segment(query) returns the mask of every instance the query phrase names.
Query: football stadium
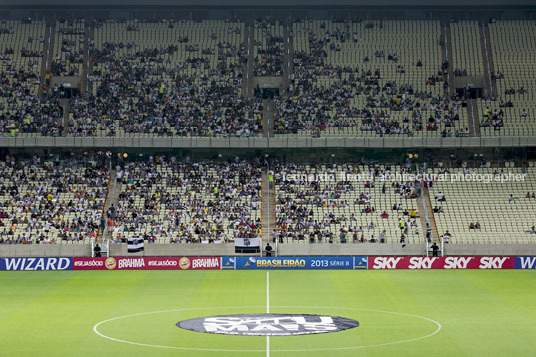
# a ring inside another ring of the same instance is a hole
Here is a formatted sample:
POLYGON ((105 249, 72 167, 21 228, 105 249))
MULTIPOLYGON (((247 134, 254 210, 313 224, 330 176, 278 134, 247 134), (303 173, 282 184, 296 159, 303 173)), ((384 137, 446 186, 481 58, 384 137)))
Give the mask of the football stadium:
POLYGON ((272 0, 154 0, 0 0, 0 356, 459 356, 536 356, 536 60, 536 2, 529 0, 377 0, 272 0))

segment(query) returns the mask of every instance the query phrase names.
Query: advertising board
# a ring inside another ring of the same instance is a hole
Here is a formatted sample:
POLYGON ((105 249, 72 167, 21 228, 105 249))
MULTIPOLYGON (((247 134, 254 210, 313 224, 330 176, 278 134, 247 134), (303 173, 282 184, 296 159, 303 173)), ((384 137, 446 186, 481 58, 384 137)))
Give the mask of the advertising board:
POLYGON ((108 258, 73 258, 73 269, 76 270, 219 270, 221 266, 221 257, 110 257, 108 258))
POLYGON ((533 257, 526 256, 528 257, 515 257, 515 269, 536 269, 536 257, 532 256, 533 257))
POLYGON ((350 257, 345 256, 341 257, 236 257, 236 269, 244 269, 248 270, 261 269, 290 270, 291 269, 354 269, 354 258, 360 260, 366 257, 350 257))
POLYGON ((63 258, 49 257, 24 257, 22 258, 0 258, 0 270, 16 271, 20 271, 51 270, 72 270, 72 258, 62 257, 63 258))
POLYGON ((368 269, 514 269, 514 257, 465 257, 458 256, 454 257, 368 257, 368 269))

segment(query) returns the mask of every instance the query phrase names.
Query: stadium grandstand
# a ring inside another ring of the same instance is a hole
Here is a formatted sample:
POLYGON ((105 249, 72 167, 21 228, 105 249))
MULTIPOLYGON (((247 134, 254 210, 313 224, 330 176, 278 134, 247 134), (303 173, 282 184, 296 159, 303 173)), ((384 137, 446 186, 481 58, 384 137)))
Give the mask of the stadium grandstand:
POLYGON ((529 10, 522 16, 508 11, 452 12, 434 9, 420 13, 341 10, 245 11, 232 7, 226 14, 185 8, 169 8, 170 12, 126 9, 64 12, 52 7, 21 15, 16 10, 4 12, 0 34, 3 46, 1 74, 1 140, 6 159, 3 163, 3 243, 43 243, 120 244, 134 236, 159 246, 174 243, 233 243, 235 237, 258 237, 277 244, 277 249, 302 243, 317 244, 371 243, 426 247, 434 242, 451 244, 530 243, 533 232, 533 190, 534 70, 532 62, 536 25, 529 10), (525 181, 490 184, 408 179, 410 174, 504 176, 521 173, 525 181), (494 193, 499 197, 482 207, 482 199, 494 193), (450 200, 435 202, 439 191, 450 200), (509 224, 499 223, 497 214, 503 215, 509 224))
MULTIPOLYGON (((13 331, 28 331, 13 321, 31 304, 25 284, 20 286, 2 270, 185 270, 398 269, 471 269, 536 267, 536 3, 530 0, 415 1, 313 0, 306 1, 184 0, 130 1, 0 0, 0 284, 19 288, 23 297, 15 307, 9 288, 0 290, 0 304, 8 304, 7 314, 0 313, 0 355, 22 356, 35 354, 36 344, 23 345, 13 331)), ((383 355, 451 355, 456 354, 531 355, 536 345, 516 339, 536 317, 531 301, 534 283, 525 276, 512 279, 504 275, 489 283, 478 275, 418 275, 418 279, 388 275, 358 277, 327 275, 254 275, 180 277, 149 272, 82 284, 75 278, 31 281, 36 298, 54 300, 41 285, 67 286, 69 302, 44 309, 43 319, 72 322, 77 348, 44 346, 43 355, 91 355, 112 352, 120 356, 153 351, 189 356, 258 354, 292 356, 307 352, 314 356, 353 354, 362 348, 383 355), (279 322, 278 314, 301 309, 307 313, 287 318, 293 323, 275 323, 290 334, 321 334, 308 319, 333 320, 341 338, 281 342, 279 332, 255 333, 266 316, 279 322), (213 339, 191 331, 262 336, 262 340, 213 339), (514 315, 513 335, 489 321, 495 310, 482 309, 494 305, 503 326, 510 326, 506 316, 514 315), (494 290, 499 286, 518 292, 530 303, 513 301, 494 290), (81 306, 96 313, 87 326, 75 316, 81 306), (478 315, 478 332, 464 330, 464 316, 478 315), (243 325, 225 325, 223 314, 241 314, 243 325), (463 337, 472 340, 455 348, 450 343, 463 337), (287 283, 285 293, 274 294, 278 283, 287 283), (364 338, 345 332, 358 326, 364 338), (431 344, 412 350, 410 346, 424 340, 431 344), (458 328, 447 339, 440 330, 458 328), (359 315, 359 322, 338 316, 359 315), (196 321, 204 315, 222 319, 196 321), (168 315, 157 321, 147 315, 168 315), (484 291, 471 298, 472 289, 484 291)), ((44 337, 56 341, 41 321, 36 322, 44 337)))

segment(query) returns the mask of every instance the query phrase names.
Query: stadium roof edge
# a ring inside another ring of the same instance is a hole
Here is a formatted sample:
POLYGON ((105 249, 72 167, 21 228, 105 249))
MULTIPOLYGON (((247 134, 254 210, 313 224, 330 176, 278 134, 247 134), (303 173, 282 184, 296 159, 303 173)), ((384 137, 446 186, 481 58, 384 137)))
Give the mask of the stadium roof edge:
POLYGON ((526 4, 498 5, 492 4, 472 5, 399 5, 325 5, 311 5, 307 6, 303 5, 274 5, 270 6, 252 5, 228 5, 224 6, 220 5, 140 5, 136 4, 126 5, 125 4, 119 5, 83 5, 61 4, 40 5, 24 4, 0 4, 0 9, 48 10, 52 11, 59 10, 63 11, 74 10, 85 10, 89 9, 102 10, 130 10, 134 9, 149 10, 182 9, 193 10, 197 9, 202 10, 234 10, 241 9, 264 10, 349 10, 357 10, 361 9, 372 10, 424 10, 428 9, 437 10, 456 10, 457 12, 481 10, 484 6, 486 11, 493 10, 536 10, 536 4, 526 4))

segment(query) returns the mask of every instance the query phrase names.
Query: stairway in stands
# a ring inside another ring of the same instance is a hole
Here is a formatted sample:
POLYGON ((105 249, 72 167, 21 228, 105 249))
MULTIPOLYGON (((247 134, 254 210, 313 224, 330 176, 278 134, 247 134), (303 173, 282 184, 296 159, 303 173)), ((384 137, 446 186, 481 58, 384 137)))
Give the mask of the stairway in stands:
POLYGON ((262 176, 262 200, 261 204, 262 232, 262 239, 263 247, 268 242, 272 242, 272 232, 275 228, 275 187, 270 188, 268 177, 269 174, 267 169, 264 169, 262 176))
POLYGON ((51 63, 53 57, 52 51, 54 38, 54 34, 55 26, 48 23, 52 23, 49 21, 46 26, 45 35, 44 39, 45 39, 43 50, 44 55, 41 68, 40 80, 41 82, 41 91, 40 96, 43 97, 43 89, 48 90, 48 86, 50 86, 46 84, 46 74, 50 71, 51 63))
MULTIPOLYGON (((115 170, 111 170, 110 175, 107 195, 103 209, 103 215, 106 221, 107 219, 106 213, 112 204, 117 207, 119 199, 119 195, 121 191, 121 183, 116 183, 117 171, 115 170)), ((107 241, 112 238, 113 231, 107 228, 103 232, 99 232, 99 235, 97 240, 98 242, 103 241, 107 241)))
POLYGON ((291 24, 286 23, 284 30, 284 71, 282 81, 282 93, 288 96, 288 89, 291 82, 290 77, 291 79, 291 73, 293 73, 293 56, 294 52, 293 45, 293 36, 291 36, 291 24))
POLYGON ((468 121, 469 135, 471 137, 480 137, 480 118, 478 108, 478 103, 476 99, 468 99, 467 102, 468 121))
POLYGON ((63 114, 60 118, 59 116, 57 124, 61 132, 60 134, 63 136, 68 136, 70 127, 69 126, 70 108, 70 104, 69 99, 59 99, 58 101, 63 110, 63 114))
POLYGON ((89 43, 93 40, 94 36, 94 25, 90 25, 87 21, 85 24, 85 39, 83 49, 83 66, 81 78, 81 94, 86 95, 92 94, 89 89, 92 85, 89 80, 89 76, 92 72, 92 67, 93 63, 92 58, 90 54, 90 50, 89 43))
POLYGON ((254 84, 253 67, 253 60, 254 38, 253 29, 250 23, 245 29, 244 40, 246 45, 247 61, 244 65, 243 76, 242 85, 243 83, 243 88, 242 95, 247 98, 252 97, 253 93, 254 84))
POLYGON ((274 99, 264 99, 263 102, 263 137, 274 137, 274 99))
POLYGON ((484 78, 485 89, 484 94, 487 97, 491 96, 495 97, 497 92, 496 89, 496 83, 493 78, 494 68, 492 52, 491 53, 490 34, 488 24, 486 21, 482 21, 479 26, 480 40, 482 56, 483 63, 485 72, 483 76, 484 78))
POLYGON ((426 240, 426 223, 429 223, 431 230, 431 238, 432 242, 440 243, 437 227, 432 209, 431 199, 429 195, 429 191, 428 188, 425 188, 422 196, 419 200, 419 208, 421 215, 421 220, 424 231, 424 235, 423 236, 426 240), (424 222, 422 221, 424 217, 424 222))

